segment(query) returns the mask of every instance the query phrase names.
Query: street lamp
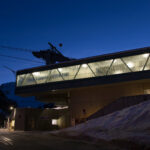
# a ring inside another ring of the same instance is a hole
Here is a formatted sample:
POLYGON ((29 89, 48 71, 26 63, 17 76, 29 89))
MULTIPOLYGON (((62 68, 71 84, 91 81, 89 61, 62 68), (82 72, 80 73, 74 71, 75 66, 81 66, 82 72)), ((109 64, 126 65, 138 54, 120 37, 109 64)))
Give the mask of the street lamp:
POLYGON ((12 110, 15 108, 12 106, 11 105, 9 109, 12 110))

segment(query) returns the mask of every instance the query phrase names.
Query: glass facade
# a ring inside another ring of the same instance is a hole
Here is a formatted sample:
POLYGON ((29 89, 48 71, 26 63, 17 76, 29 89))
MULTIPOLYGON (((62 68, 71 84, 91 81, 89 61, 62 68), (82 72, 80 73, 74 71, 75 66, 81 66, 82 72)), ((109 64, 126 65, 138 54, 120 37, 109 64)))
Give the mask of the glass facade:
POLYGON ((91 78, 101 76, 113 75, 117 74, 121 74, 125 73, 141 71, 146 70, 150 70, 150 58, 149 60, 150 55, 149 53, 145 53, 145 54, 136 55, 132 56, 124 57, 113 59, 101 61, 94 62, 82 64, 71 66, 54 69, 42 71, 37 71, 32 73, 17 75, 17 87, 22 86, 39 84, 46 83, 63 81, 80 79, 87 78, 91 78))

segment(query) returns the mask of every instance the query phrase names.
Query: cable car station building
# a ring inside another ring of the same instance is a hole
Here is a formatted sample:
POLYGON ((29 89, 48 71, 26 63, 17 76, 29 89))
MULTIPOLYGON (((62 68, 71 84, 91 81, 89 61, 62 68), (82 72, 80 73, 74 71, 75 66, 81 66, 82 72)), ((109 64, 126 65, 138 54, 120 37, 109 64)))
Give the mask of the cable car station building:
POLYGON ((16 94, 22 96, 35 96, 39 100, 45 102, 51 103, 55 103, 57 110, 64 109, 66 112, 59 115, 61 116, 56 119, 60 119, 62 123, 59 123, 60 127, 66 127, 79 122, 90 116, 114 101, 115 101, 121 97, 138 95, 149 94, 150 90, 150 47, 145 47, 147 48, 143 48, 125 51, 109 54, 75 60, 70 61, 56 64, 52 65, 43 66, 21 70, 17 71, 16 84, 16 94), (63 126, 60 125, 63 124, 63 126))

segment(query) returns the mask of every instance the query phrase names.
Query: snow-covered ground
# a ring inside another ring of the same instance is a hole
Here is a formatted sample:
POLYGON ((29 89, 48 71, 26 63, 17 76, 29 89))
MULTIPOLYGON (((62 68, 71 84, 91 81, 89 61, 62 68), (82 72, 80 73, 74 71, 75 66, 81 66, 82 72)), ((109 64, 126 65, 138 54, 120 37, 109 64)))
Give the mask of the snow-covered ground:
POLYGON ((129 107, 120 111, 117 111, 111 114, 109 114, 105 116, 90 120, 86 122, 76 126, 69 128, 57 131, 52 132, 53 134, 66 136, 75 137, 89 137, 96 140, 104 140, 108 141, 115 140, 127 140, 134 141, 142 143, 146 143, 150 144, 150 100, 148 100, 148 101, 140 103, 140 104, 129 107))

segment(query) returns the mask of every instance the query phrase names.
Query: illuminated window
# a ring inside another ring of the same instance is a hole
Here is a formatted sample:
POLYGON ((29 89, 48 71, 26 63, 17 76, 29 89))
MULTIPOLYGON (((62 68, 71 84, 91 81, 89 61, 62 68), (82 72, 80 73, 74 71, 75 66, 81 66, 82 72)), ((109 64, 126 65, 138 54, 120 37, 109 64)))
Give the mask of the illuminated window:
POLYGON ((130 62, 128 62, 127 65, 129 68, 133 68, 134 67, 134 63, 130 62))
POLYGON ((52 125, 58 125, 58 120, 56 119, 52 119, 52 125))
POLYGON ((55 108, 52 108, 56 110, 68 109, 70 107, 66 106, 58 106, 60 105, 56 106, 55 108))
POLYGON ((116 74, 120 74, 128 72, 130 72, 129 68, 123 63, 121 59, 115 59, 113 63, 108 72, 108 75, 116 74))
POLYGON ((89 68, 87 64, 82 64, 75 78, 75 79, 88 78, 94 77, 94 75, 90 68, 89 68))
POLYGON ((11 122, 11 126, 14 127, 15 125, 15 120, 12 120, 11 122))
POLYGON ((102 76, 106 75, 107 72, 113 60, 112 59, 110 60, 102 61, 90 63, 88 64, 91 68, 93 72, 94 72, 96 76, 102 76))
POLYGON ((143 57, 147 58, 149 55, 148 53, 144 54, 143 53, 143 57))
POLYGON ((50 71, 42 71, 40 72, 36 72, 32 73, 34 77, 35 81, 36 79, 37 84, 44 83, 46 82, 48 76, 50 71))
POLYGON ((88 67, 87 64, 82 64, 83 69, 84 68, 87 68, 88 67))
POLYGON ((61 73, 62 69, 62 68, 58 68, 58 69, 61 73))
POLYGON ((59 69, 60 72, 62 77, 63 77, 64 80, 73 80, 79 68, 79 65, 75 65, 75 66, 68 67, 60 68, 59 69), (61 68, 61 72, 60 70, 61 68))
POLYGON ((57 69, 53 69, 52 71, 51 69, 50 76, 49 74, 47 82, 52 82, 63 81, 63 79, 59 72, 61 70, 58 71, 57 69))
POLYGON ((23 86, 26 85, 32 85, 36 84, 36 82, 32 74, 33 73, 30 73, 26 74, 26 75, 24 79, 22 84, 23 86))
POLYGON ((33 75, 35 76, 39 76, 40 74, 40 72, 34 72, 33 75))
POLYGON ((136 55, 134 56, 124 57, 122 58, 123 60, 127 65, 133 72, 136 71, 142 71, 147 59, 149 55, 150 54, 145 53, 147 54, 136 55))
POLYGON ((150 94, 150 89, 145 89, 144 92, 144 94, 150 94))
POLYGON ((17 78, 17 86, 22 86, 24 80, 26 75, 24 74, 20 75, 18 75, 17 78))
POLYGON ((69 80, 81 79, 88 78, 92 78, 96 76, 97 77, 109 75, 121 74, 131 72, 133 72, 145 70, 150 70, 150 54, 148 53, 143 53, 145 54, 140 54, 132 56, 128 56, 119 58, 117 58, 106 60, 85 63, 66 67, 57 68, 49 70, 42 71, 38 71, 30 73, 19 75, 17 75, 17 86, 22 86, 39 84, 43 83, 54 82, 69 80))

